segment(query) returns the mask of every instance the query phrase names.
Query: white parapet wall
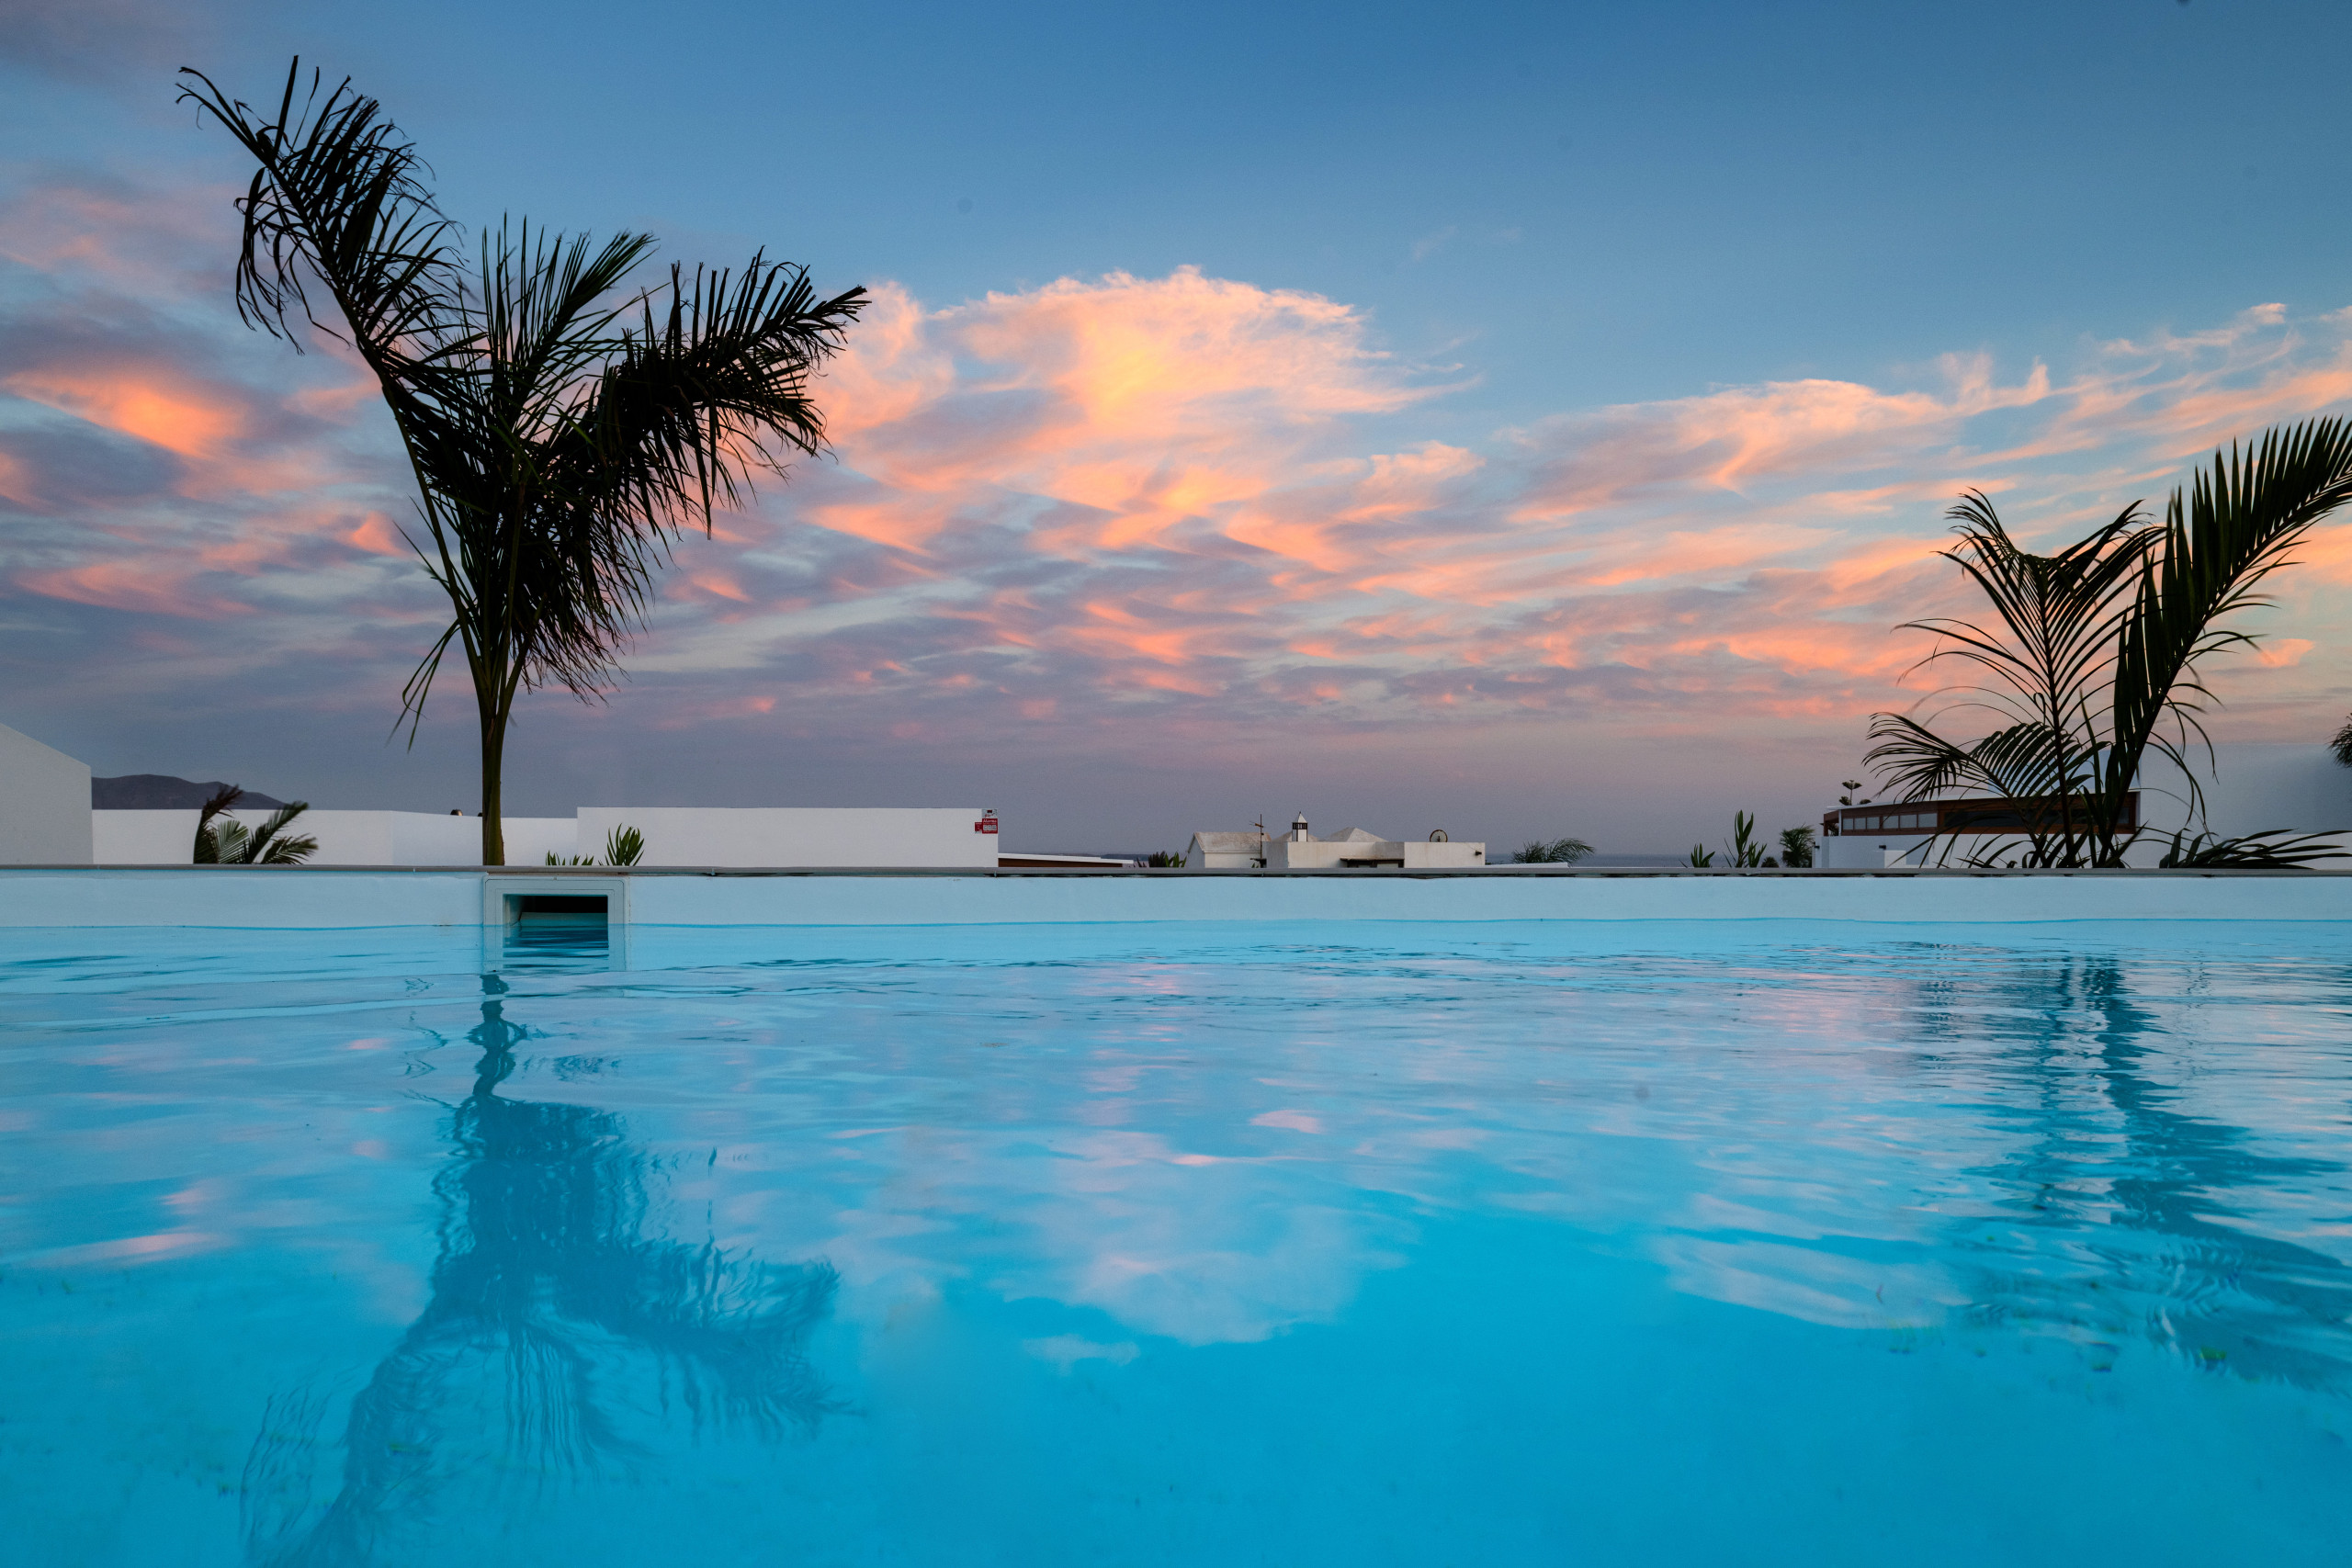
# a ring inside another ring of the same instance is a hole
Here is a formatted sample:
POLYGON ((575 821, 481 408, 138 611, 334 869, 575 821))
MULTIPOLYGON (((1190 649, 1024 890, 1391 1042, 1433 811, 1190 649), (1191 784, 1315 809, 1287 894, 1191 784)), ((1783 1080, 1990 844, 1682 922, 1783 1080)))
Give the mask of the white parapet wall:
MULTIPOLYGON (((614 829, 633 826, 645 837, 644 866, 995 869, 1000 840, 995 833, 975 831, 982 814, 978 809, 589 807, 573 818, 506 818, 503 824, 508 865, 542 866, 550 853, 565 863, 576 855, 600 857, 614 829)), ((403 812, 312 810, 299 816, 288 831, 315 838, 319 846, 308 863, 319 866, 469 866, 481 863, 480 818, 403 812)), ((85 812, 94 821, 95 863, 108 865, 189 864, 198 812, 188 809, 85 812)), ((247 809, 229 814, 252 828, 266 820, 270 811, 247 809)))
MULTIPOLYGON (((577 818, 507 818, 503 822, 506 863, 517 866, 541 865, 551 853, 560 862, 568 862, 577 854, 590 852, 594 847, 581 844, 577 818)), ((467 853, 468 862, 480 861, 480 818, 460 818, 472 829, 473 837, 467 853)))
MULTIPOLYGON (((314 838, 318 846, 307 863, 321 866, 474 866, 481 863, 480 818, 386 811, 308 810, 285 830, 291 836, 314 838)), ((103 865, 182 865, 192 862, 197 809, 140 809, 92 811, 95 863, 103 865)), ((550 852, 567 860, 575 852, 576 825, 572 818, 506 818, 503 824, 510 863, 540 864, 550 852)), ((269 809, 242 809, 226 815, 254 829, 273 815, 269 809)))
POLYGON ((0 869, 0 927, 289 929, 485 925, 531 894, 606 894, 614 918, 639 928, 942 926, 1182 921, 1639 921, 1796 920, 1947 924, 2104 921, 2305 921, 2335 923, 2352 937, 2352 873, 1691 873, 1547 871, 1258 874, 975 872, 862 875, 587 872, 190 867, 175 869, 0 869))
POLYGON ((0 864, 93 864, 90 767, 15 730, 0 726, 0 864))
POLYGON ((583 807, 577 812, 579 853, 599 855, 615 828, 634 827, 645 839, 640 865, 803 868, 995 868, 1000 841, 996 833, 978 830, 984 814, 978 808, 739 808, 583 807))
POLYGON ((97 809, 92 812, 95 863, 101 865, 179 865, 191 863, 195 830, 201 813, 196 809, 97 809))

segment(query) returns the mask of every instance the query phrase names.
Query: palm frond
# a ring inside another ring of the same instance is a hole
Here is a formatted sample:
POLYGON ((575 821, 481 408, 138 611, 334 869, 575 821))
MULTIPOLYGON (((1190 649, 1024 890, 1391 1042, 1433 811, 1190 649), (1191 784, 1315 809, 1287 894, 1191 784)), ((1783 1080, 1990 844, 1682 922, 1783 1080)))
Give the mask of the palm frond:
POLYGON ((2130 613, 2120 631, 2111 680, 2112 744, 2102 759, 2100 792, 2111 812, 2132 786, 2150 749, 2183 766, 2196 790, 2194 773, 2187 767, 2187 748, 2206 741, 2199 716, 2213 697, 2198 674, 2200 660, 2232 646, 2252 646, 2255 635, 2217 624, 2232 614, 2268 603, 2260 587, 2269 575, 2290 562, 2291 553, 2316 523, 2352 499, 2352 423, 2323 418, 2265 433, 2258 446, 2216 454, 2210 472, 2199 471, 2188 491, 2175 491, 2162 525, 2162 547, 2139 563, 2130 613))
POLYGON ((245 864, 300 864, 318 849, 316 838, 306 835, 288 835, 284 831, 291 822, 308 809, 308 802, 295 801, 279 807, 254 830, 249 842, 243 847, 241 858, 245 864))
POLYGON ((220 863, 223 860, 221 838, 223 828, 234 828, 242 835, 243 829, 232 820, 216 826, 216 822, 243 794, 241 784, 226 784, 213 793, 201 806, 192 848, 192 864, 220 863))
POLYGON ((2168 850, 2159 863, 2161 868, 2214 868, 2286 870, 2310 869, 2319 860, 2344 858, 2344 851, 2334 835, 2297 834, 2286 829, 2274 829, 2232 838, 2178 832, 2170 835, 2168 850))
POLYGON ((305 95, 299 56, 291 63, 275 120, 263 120, 249 105, 231 98, 203 73, 187 69, 179 101, 193 101, 228 130, 254 159, 258 168, 238 207, 244 225, 234 292, 242 320, 300 345, 287 321, 290 311, 358 350, 380 375, 408 357, 429 359, 452 322, 447 309, 456 229, 418 178, 422 160, 373 99, 356 93, 347 78, 322 96, 323 74, 314 70, 305 95), (343 321, 322 320, 308 296, 311 282, 326 287, 343 321))

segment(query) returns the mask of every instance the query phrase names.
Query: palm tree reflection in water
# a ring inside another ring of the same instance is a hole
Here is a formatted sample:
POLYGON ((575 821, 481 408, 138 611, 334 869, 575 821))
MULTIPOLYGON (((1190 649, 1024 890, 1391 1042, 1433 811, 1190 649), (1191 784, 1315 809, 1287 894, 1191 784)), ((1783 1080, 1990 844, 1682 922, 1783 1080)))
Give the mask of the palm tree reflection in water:
MULTIPOLYGON (((1985 1174, 2011 1197, 2000 1205, 2010 1240, 1988 1250, 1974 1312, 1987 1321, 2040 1325, 2082 1342, 2097 1357, 2125 1337, 2142 1337, 2202 1367, 2315 1389, 2352 1383, 2341 1325, 2352 1317, 2352 1270, 2339 1257, 2296 1242, 2275 1207, 2276 1195, 2326 1190, 2343 1181, 2342 1164, 2265 1150, 2248 1129, 2174 1107, 2188 1096, 2181 1079, 2197 1057, 2194 1015, 2173 1018, 2140 998, 2151 985, 2162 990, 2160 967, 2136 976, 2114 957, 2081 954, 2011 973, 1972 973, 1964 983, 1930 983, 1921 998, 1930 1037, 1965 1040, 1993 1032, 2016 1047, 2003 1069, 2020 1093, 1999 1116, 2029 1134, 1985 1174)), ((2192 998, 2208 986, 2199 975, 2180 989, 2192 998)))
POLYGON ((467 1036, 481 1049, 473 1090, 452 1112, 453 1159, 433 1184, 443 1213, 430 1302, 349 1406, 340 1488, 320 1506, 312 1495, 311 1463, 325 1400, 303 1393, 273 1401, 243 1475, 244 1538, 251 1561, 272 1565, 361 1563, 397 1551, 394 1539, 434 1532, 436 1496, 460 1487, 474 1500, 489 1488, 544 1488, 567 1477, 621 1478, 650 1456, 626 1433, 633 1418, 650 1428, 681 1405, 694 1428, 736 1425, 772 1438, 837 1409, 804 1354, 807 1337, 830 1309, 837 1275, 822 1261, 784 1268, 645 1235, 648 1176, 658 1163, 628 1142, 617 1116, 583 1106, 523 1101, 497 1094, 528 1031, 504 1018, 504 982, 485 975, 481 1024, 467 1036))

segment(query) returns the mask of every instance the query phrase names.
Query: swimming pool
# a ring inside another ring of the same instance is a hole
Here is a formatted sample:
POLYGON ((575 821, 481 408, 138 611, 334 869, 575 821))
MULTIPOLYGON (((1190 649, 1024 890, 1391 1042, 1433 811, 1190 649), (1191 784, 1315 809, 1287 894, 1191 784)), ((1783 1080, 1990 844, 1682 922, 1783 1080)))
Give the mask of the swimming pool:
POLYGON ((2341 1562, 2352 1519, 2352 936, 2330 925, 1866 926, 1764 921, 1604 926, 1392 923, 630 931, 620 954, 577 931, 483 948, 473 932, 11 931, 0 950, 0 1510, 19 1561, 47 1563, 1216 1564, 2341 1562))

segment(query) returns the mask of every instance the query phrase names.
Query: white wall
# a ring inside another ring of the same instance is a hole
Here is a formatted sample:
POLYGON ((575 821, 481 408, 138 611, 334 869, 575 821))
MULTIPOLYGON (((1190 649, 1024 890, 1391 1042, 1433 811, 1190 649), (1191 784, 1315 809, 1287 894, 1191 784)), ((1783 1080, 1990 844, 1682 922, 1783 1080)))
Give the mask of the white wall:
POLYGON ((0 726, 0 864, 91 864, 93 851, 90 773, 88 766, 5 726, 0 726))
MULTIPOLYGON (((544 818, 507 817, 503 821, 506 863, 514 866, 542 866, 550 852, 562 861, 598 846, 579 845, 579 826, 576 818, 544 818)), ((458 818, 472 826, 473 838, 466 857, 469 862, 480 860, 480 819, 476 818, 458 818)))
MULTIPOLYGON (((319 865, 474 866, 481 863, 481 824, 480 817, 426 813, 311 810, 296 818, 289 830, 316 838, 320 846, 308 863, 319 865)), ((540 865, 550 850, 566 859, 571 855, 576 823, 571 818, 505 818, 503 824, 507 863, 540 865)), ((251 826, 266 819, 268 812, 241 811, 232 814, 251 826)))
POLYGON ((200 813, 194 808, 181 809, 148 809, 93 810, 94 863, 103 865, 183 865, 192 863, 194 835, 200 813))
MULTIPOLYGON (((2325 746, 2315 744, 2230 743, 2216 746, 2210 766, 2200 748, 2188 753, 2204 789, 2211 830, 2226 837, 2278 829, 2309 832, 2352 829, 2352 770, 2339 764, 2325 746)), ((2144 764, 2142 781, 2142 820, 2166 836, 2186 818, 2188 794, 2178 770, 2158 758, 2144 764)))
POLYGON ((640 863, 652 866, 798 867, 995 867, 1000 838, 974 830, 983 813, 978 809, 582 807, 578 814, 578 852, 600 854, 611 829, 624 824, 639 829, 647 845, 640 863))
MULTIPOLYGON (((313 810, 297 817, 288 831, 316 838, 319 848, 307 863, 323 866, 473 866, 481 862, 481 818, 414 812, 313 810)), ((92 814, 96 863, 110 865, 189 864, 198 812, 193 809, 96 811, 92 814)), ((571 818, 509 818, 505 822, 509 863, 539 865, 550 850, 567 858, 571 854, 576 825, 571 818)), ((244 809, 226 814, 253 829, 272 815, 269 809, 244 809)))

